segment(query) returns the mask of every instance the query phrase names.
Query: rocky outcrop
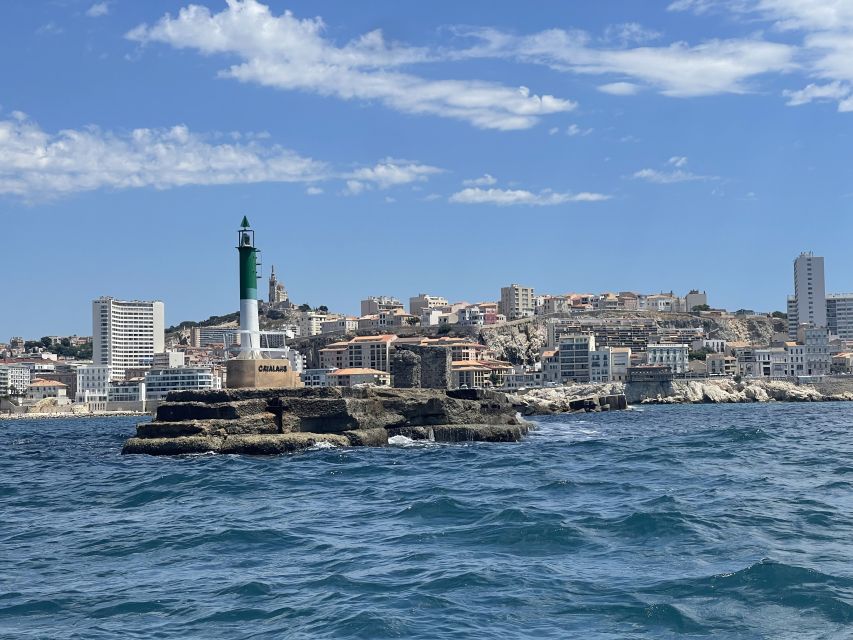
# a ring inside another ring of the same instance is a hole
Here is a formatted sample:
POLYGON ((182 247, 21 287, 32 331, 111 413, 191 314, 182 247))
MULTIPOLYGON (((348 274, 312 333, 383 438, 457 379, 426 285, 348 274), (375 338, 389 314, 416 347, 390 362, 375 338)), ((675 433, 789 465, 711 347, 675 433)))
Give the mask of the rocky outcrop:
POLYGON ((382 387, 357 387, 353 388, 247 389, 174 392, 158 407, 154 422, 138 424, 136 436, 126 442, 122 453, 133 454, 172 455, 207 452, 264 455, 290 452, 317 446, 384 446, 393 435, 447 442, 472 441, 506 442, 519 440, 527 431, 529 425, 517 417, 517 407, 504 393, 482 390, 391 389, 382 387))
MULTIPOLYGON (((843 401, 853 401, 853 380, 836 381, 809 385, 797 385, 790 382, 763 380, 745 380, 737 383, 732 379, 702 379, 698 380, 678 380, 662 383, 647 382, 625 384, 619 383, 576 385, 552 388, 530 390, 523 395, 511 396, 512 401, 534 408, 533 413, 551 413, 572 410, 578 401, 592 397, 599 398, 623 394, 629 404, 673 404, 718 403, 843 401)), ((521 414, 532 413, 520 409, 521 414)))

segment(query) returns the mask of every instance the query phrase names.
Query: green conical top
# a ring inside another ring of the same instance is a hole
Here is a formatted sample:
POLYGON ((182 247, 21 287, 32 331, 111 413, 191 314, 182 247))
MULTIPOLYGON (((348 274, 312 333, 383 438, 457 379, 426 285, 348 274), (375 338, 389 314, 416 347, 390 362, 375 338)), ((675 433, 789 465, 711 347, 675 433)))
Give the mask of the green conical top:
POLYGON ((244 216, 241 223, 241 228, 249 228, 250 226, 247 216, 244 215, 244 216))

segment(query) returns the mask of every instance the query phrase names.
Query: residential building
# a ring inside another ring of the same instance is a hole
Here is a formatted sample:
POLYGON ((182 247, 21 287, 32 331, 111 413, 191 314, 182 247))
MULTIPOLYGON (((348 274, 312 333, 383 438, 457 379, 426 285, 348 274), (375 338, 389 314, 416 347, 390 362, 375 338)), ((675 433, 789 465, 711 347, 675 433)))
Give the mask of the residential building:
POLYGON ((563 314, 571 313, 572 307, 572 300, 566 296, 545 296, 542 303, 541 307, 537 307, 537 311, 542 315, 563 314))
POLYGON ((318 368, 314 369, 304 369, 300 375, 301 380, 306 387, 326 387, 331 386, 329 375, 337 369, 335 368, 318 368))
POLYGON ((199 326, 190 328, 190 345, 196 348, 207 347, 215 345, 221 345, 226 347, 240 344, 240 340, 237 326, 221 325, 217 326, 199 326))
POLYGON ((599 346, 622 347, 629 347, 634 352, 644 352, 651 337, 656 334, 658 330, 655 321, 650 318, 624 319, 596 318, 550 319, 547 324, 548 348, 556 348, 564 335, 593 334, 599 346))
POLYGON ((703 336, 692 340, 691 345, 692 350, 697 351, 704 349, 716 353, 725 353, 727 344, 725 340, 704 338, 703 336))
POLYGON ((687 373, 688 368, 689 356, 689 346, 686 344, 663 343, 649 344, 646 352, 648 365, 664 365, 669 367, 675 375, 687 373))
POLYGON ((358 318, 350 317, 341 317, 339 318, 330 319, 321 323, 321 334, 325 335, 330 334, 345 334, 354 333, 358 328, 358 318))
POLYGON ((390 373, 390 363, 393 343, 398 337, 394 335, 380 335, 378 336, 365 336, 353 338, 347 345, 346 368, 368 368, 390 373))
POLYGON ((185 364, 185 354, 180 351, 168 351, 160 353, 155 353, 152 360, 151 366, 154 368, 172 368, 183 367, 185 364))
POLYGON ((337 342, 331 343, 319 350, 319 361, 320 369, 327 370, 348 367, 348 356, 349 342, 337 342))
POLYGON ((611 380, 615 382, 627 382, 627 378, 628 370, 631 365, 631 360, 632 352, 630 347, 610 347, 611 359, 611 373, 610 371, 611 380))
POLYGON ((826 306, 827 326, 832 336, 835 336, 843 340, 853 340, 853 293, 848 293, 844 294, 827 294, 826 299, 826 306))
POLYGON ((31 380, 30 384, 26 393, 26 400, 29 402, 37 402, 45 399, 52 398, 56 399, 59 404, 69 404, 70 400, 67 397, 67 391, 66 386, 61 382, 36 378, 31 380))
POLYGON ((0 366, 0 396, 13 395, 25 395, 28 389, 31 381, 31 368, 23 366, 4 364, 0 366))
POLYGON ((696 306, 707 306, 707 295, 705 291, 700 292, 694 289, 689 292, 685 297, 685 310, 689 312, 693 311, 696 306))
POLYGON ((104 409, 107 401, 109 381, 115 377, 109 365, 92 365, 77 367, 77 389, 75 397, 75 402, 89 405, 91 410, 104 409))
POLYGON ((569 382, 583 383, 591 381, 590 362, 590 354, 596 350, 596 343, 595 336, 588 334, 583 335, 569 335, 561 337, 558 349, 558 355, 560 371, 560 381, 564 383, 569 382))
POLYGON ((116 381, 110 382, 107 391, 107 401, 106 410, 114 411, 123 410, 144 411, 146 403, 146 389, 144 378, 136 378, 123 381, 116 381))
POLYGON ((361 316, 366 316, 378 314, 381 312, 390 311, 394 309, 404 309, 402 302, 396 298, 389 296, 372 296, 361 301, 361 316))
POLYGON ((803 252, 794 261, 794 289, 793 309, 789 306, 788 327, 790 340, 796 340, 799 326, 803 324, 814 327, 827 327, 827 305, 825 291, 824 266, 824 257, 815 256, 812 252, 803 252))
POLYGON ((557 383, 561 382, 560 375, 559 351, 555 349, 553 350, 545 350, 541 356, 541 369, 543 376, 544 383, 557 383))
POLYGON ((125 368, 150 364, 155 353, 164 352, 164 304, 159 301, 124 301, 109 297, 103 297, 93 301, 93 364, 111 367, 111 374, 116 379, 123 379, 125 368))
POLYGON ((475 305, 471 305, 458 310, 456 313, 457 317, 457 323, 461 326, 483 326, 485 323, 485 319, 479 307, 475 305))
POLYGON ((306 311, 298 313, 297 321, 297 325, 299 329, 299 335, 303 337, 308 337, 322 334, 322 324, 330 320, 329 314, 313 311, 306 311))
POLYGON ((210 367, 176 367, 174 368, 153 368, 146 372, 144 380, 146 397, 148 401, 165 399, 169 392, 183 390, 199 390, 219 388, 221 382, 214 375, 210 367))
POLYGON ((705 362, 707 374, 714 377, 731 377, 735 375, 737 371, 737 359, 722 353, 713 353, 706 356, 705 362))
POLYGON ((340 387, 350 387, 362 384, 368 384, 380 386, 390 386, 390 373, 376 369, 355 367, 351 368, 338 369, 330 372, 327 376, 331 386, 340 387))
POLYGON ((599 347, 595 350, 590 352, 589 357, 589 370, 590 382, 611 382, 612 351, 610 347, 599 347))
POLYGON ((513 320, 526 317, 532 317, 535 313, 535 302, 534 289, 530 287, 526 287, 516 284, 511 284, 510 286, 501 288, 501 299, 499 307, 500 313, 506 316, 507 320, 513 320))
POLYGON ((420 317, 426 311, 443 307, 448 305, 447 299, 443 297, 429 295, 421 292, 418 296, 411 297, 409 301, 409 311, 411 315, 420 317))

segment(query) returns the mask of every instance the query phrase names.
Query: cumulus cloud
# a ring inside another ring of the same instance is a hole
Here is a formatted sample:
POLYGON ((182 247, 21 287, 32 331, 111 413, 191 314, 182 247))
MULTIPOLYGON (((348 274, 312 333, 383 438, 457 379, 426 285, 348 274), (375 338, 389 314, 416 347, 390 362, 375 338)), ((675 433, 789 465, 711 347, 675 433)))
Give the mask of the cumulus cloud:
POLYGON ((424 181, 442 170, 433 166, 388 158, 370 166, 342 172, 334 170, 329 164, 303 156, 279 145, 267 143, 264 137, 236 133, 228 136, 198 134, 181 125, 166 129, 137 129, 127 132, 104 131, 96 127, 47 132, 23 113, 13 112, 5 119, 0 119, 0 195, 11 195, 33 200, 104 188, 120 189, 140 187, 163 189, 188 185, 216 185, 273 182, 307 183, 306 193, 313 196, 324 192, 315 182, 341 179, 345 181, 347 193, 356 194, 374 187, 384 189, 398 185, 424 181))
POLYGON ((310 182, 328 176, 328 168, 325 164, 276 145, 262 146, 255 142, 240 144, 215 144, 181 125, 166 129, 136 129, 127 133, 115 133, 92 127, 79 130, 68 129, 53 133, 46 132, 22 113, 14 112, 11 118, 0 121, 0 193, 30 197, 49 196, 108 187, 117 189, 149 186, 162 189, 190 184, 201 185, 270 182, 310 182))
POLYGON ((92 5, 87 9, 86 14, 89 17, 101 17, 107 15, 109 12, 109 3, 105 1, 103 2, 99 2, 92 5))
POLYGON ((587 192, 577 193, 562 193, 546 190, 536 193, 526 190, 467 188, 451 195, 449 201, 453 203, 464 204, 490 204, 500 206, 525 205, 532 206, 551 206, 570 203, 585 202, 597 202, 611 199, 608 195, 587 192))
POLYGON ((354 188, 359 192, 372 186, 382 189, 417 182, 425 182, 429 176, 441 173, 442 169, 436 167, 403 160, 396 160, 392 158, 387 158, 372 167, 364 167, 356 170, 346 175, 350 182, 357 182, 360 186, 354 188))
POLYGON ((476 80, 432 80, 401 71, 401 67, 436 61, 436 56, 425 49, 387 42, 380 30, 371 31, 341 46, 324 36, 325 25, 320 18, 298 19, 289 11, 277 16, 257 0, 227 0, 227 8, 215 14, 204 6, 192 5, 182 8, 176 17, 167 14, 152 26, 140 25, 129 32, 126 38, 141 43, 160 42, 179 48, 193 49, 205 54, 227 54, 242 61, 221 72, 221 76, 281 89, 303 91, 346 100, 377 101, 392 109, 411 114, 427 114, 463 120, 479 128, 505 130, 531 128, 545 115, 570 111, 577 107, 573 101, 548 95, 536 95, 524 86, 515 88, 476 80))
POLYGON ((497 179, 490 175, 491 174, 486 173, 481 178, 473 179, 463 180, 463 186, 489 186, 493 185, 497 183, 497 179))
POLYGON ((582 136, 587 136, 593 132, 593 128, 583 128, 576 124, 571 124, 566 130, 566 134, 571 137, 582 136))

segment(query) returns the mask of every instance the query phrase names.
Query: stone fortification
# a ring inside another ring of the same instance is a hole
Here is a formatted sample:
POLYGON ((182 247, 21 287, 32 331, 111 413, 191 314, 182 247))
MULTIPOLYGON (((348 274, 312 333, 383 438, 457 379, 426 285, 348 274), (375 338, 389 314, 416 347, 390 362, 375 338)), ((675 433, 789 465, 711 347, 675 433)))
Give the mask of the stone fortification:
POLYGON ((443 442, 474 441, 519 441, 527 433, 528 425, 517 417, 517 408, 504 393, 479 390, 392 389, 379 387, 349 388, 257 389, 234 389, 173 392, 158 408, 154 422, 138 424, 136 436, 125 443, 123 454, 141 453, 163 455, 212 452, 254 454, 269 454, 295 451, 323 443, 341 446, 379 446, 387 444, 389 437, 401 435, 414 439, 426 439, 443 442))

